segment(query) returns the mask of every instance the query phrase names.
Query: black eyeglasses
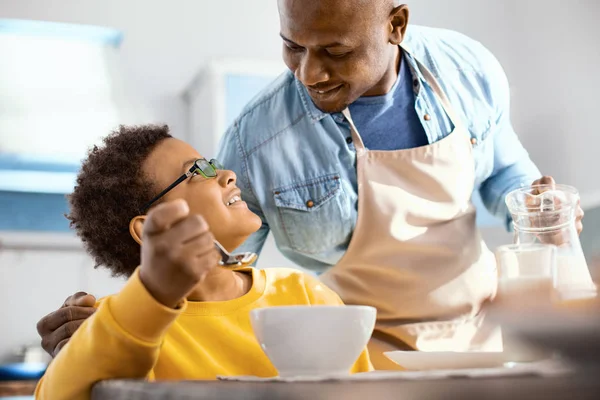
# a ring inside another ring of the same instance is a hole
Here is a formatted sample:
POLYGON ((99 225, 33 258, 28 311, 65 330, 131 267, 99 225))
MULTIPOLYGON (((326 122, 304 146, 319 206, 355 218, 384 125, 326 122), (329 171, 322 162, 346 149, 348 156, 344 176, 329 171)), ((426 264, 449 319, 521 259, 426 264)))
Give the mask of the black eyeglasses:
POLYGON ((193 176, 199 174, 205 178, 213 178, 217 176, 217 170, 222 170, 223 166, 215 159, 208 161, 203 158, 195 161, 193 165, 186 173, 182 175, 174 182, 141 208, 139 213, 143 214, 147 212, 150 207, 170 191, 188 178, 193 176))

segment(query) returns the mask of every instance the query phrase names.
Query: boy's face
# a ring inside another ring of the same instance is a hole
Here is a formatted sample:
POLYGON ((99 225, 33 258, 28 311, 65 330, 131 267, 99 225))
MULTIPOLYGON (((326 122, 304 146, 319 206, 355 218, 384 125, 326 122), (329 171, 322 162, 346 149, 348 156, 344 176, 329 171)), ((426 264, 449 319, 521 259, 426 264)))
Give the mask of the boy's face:
MULTIPOLYGON (((243 199, 227 205, 233 197, 237 196, 241 198, 240 191, 236 185, 236 176, 234 172, 227 170, 218 170, 216 178, 205 178, 200 175, 192 176, 181 183, 165 195, 164 201, 170 201, 181 198, 187 201, 191 213, 200 215, 207 221, 214 236, 225 248, 231 251, 244 242, 248 236, 258 230, 262 224, 261 218, 249 210, 243 199)), ((158 191, 165 189, 183 174, 188 171, 195 161, 203 157, 188 144, 175 138, 171 138, 162 141, 145 161, 143 165, 144 171, 148 179, 154 182, 158 191)))

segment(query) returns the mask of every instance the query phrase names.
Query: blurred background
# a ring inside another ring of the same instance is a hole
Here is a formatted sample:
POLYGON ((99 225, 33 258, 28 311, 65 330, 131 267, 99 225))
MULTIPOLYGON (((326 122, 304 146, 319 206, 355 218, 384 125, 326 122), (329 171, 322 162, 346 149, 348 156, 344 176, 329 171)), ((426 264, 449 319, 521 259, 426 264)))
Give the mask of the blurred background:
MULTIPOLYGON (((0 0, 0 363, 13 360, 23 347, 39 344, 35 326, 39 318, 60 306, 68 295, 84 290, 99 297, 116 292, 124 282, 113 278, 104 270, 97 270, 67 226, 65 194, 72 189, 75 174, 87 148, 118 123, 153 122, 167 123, 176 137, 192 142, 205 157, 213 156, 220 136, 246 102, 284 69, 280 56, 279 22, 275 0, 86 0, 60 0, 51 3, 43 0, 0 0)), ((521 139, 542 172, 579 189, 586 214, 582 241, 588 264, 594 265, 600 252, 600 184, 597 173, 600 169, 600 136, 597 131, 600 85, 600 23, 600 3, 595 0, 494 0, 420 0, 410 4, 412 23, 458 30, 478 40, 491 49, 505 67, 512 89, 512 121, 521 139)), ((490 248, 512 241, 512 236, 481 209, 478 219, 490 248)), ((291 266, 270 241, 260 260, 259 266, 291 266)))

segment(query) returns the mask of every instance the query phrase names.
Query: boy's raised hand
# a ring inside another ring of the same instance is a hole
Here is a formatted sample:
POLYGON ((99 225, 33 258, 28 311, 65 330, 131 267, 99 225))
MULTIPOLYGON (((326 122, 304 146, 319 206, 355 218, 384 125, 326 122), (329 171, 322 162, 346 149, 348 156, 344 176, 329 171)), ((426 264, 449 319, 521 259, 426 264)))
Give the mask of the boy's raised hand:
POLYGON ((205 277, 211 270, 217 267, 220 256, 214 245, 214 238, 206 222, 201 216, 190 214, 188 205, 183 199, 157 205, 147 216, 144 224, 142 237, 140 279, 146 288, 157 301, 168 307, 175 308, 205 277))

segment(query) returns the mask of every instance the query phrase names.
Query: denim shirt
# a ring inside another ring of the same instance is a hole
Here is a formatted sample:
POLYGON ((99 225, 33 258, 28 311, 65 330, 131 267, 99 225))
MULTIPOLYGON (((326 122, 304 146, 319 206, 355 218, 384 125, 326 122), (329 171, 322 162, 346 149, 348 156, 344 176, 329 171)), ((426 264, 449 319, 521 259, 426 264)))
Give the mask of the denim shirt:
MULTIPOLYGON (((218 160, 238 175, 237 183, 250 209, 261 217, 263 226, 241 246, 239 250, 260 252, 270 230, 273 234, 278 248, 290 260, 316 272, 322 272, 337 262, 347 249, 357 220, 357 178, 355 149, 351 142, 349 125, 341 113, 324 113, 314 105, 305 88, 287 71, 255 97, 245 108, 226 133, 221 142, 218 160)), ((454 128, 435 94, 418 69, 416 59, 425 65, 437 79, 470 134, 475 162, 475 189, 479 191, 485 207, 508 225, 511 220, 503 199, 510 190, 529 184, 540 177, 540 173, 521 144, 511 124, 509 87, 505 73, 496 58, 480 43, 454 31, 414 26, 409 26, 402 46, 409 51, 407 59, 412 72, 416 112, 421 118, 429 143, 439 141, 452 132, 454 128)))

